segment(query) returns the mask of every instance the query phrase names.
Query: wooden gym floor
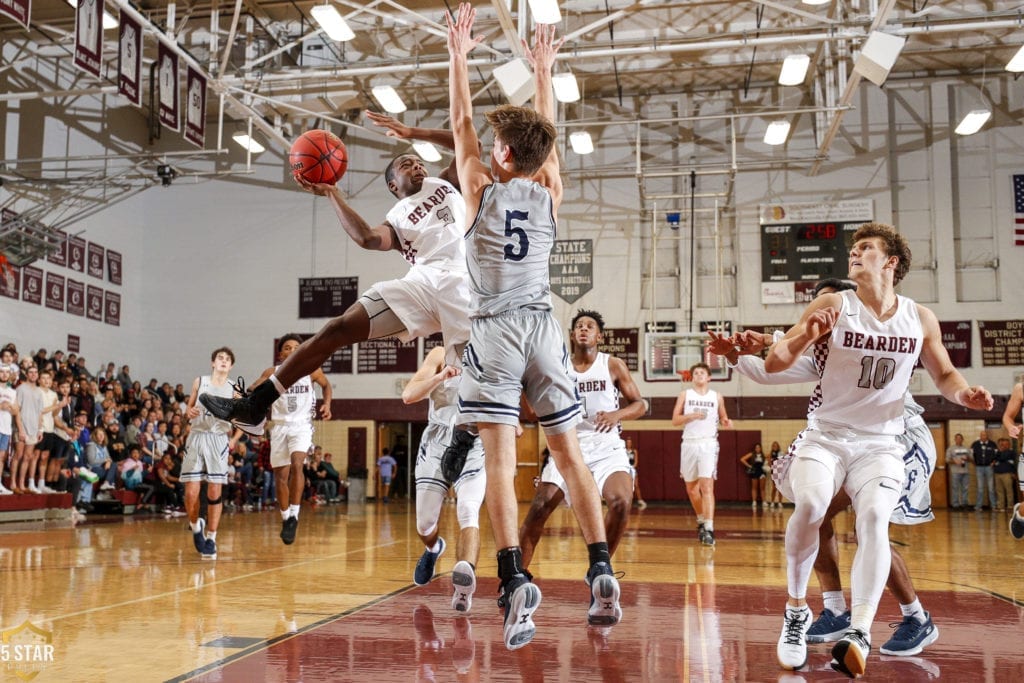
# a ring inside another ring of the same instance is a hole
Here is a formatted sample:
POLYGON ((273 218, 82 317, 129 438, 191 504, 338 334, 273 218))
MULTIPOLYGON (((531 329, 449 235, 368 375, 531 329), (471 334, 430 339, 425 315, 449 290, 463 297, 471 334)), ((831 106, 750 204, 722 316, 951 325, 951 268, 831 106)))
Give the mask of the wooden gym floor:
MULTIPOLYGON (((303 508, 296 543, 288 548, 279 541, 280 517, 276 512, 225 514, 218 537, 219 560, 204 563, 194 551, 184 518, 104 517, 93 515, 81 525, 46 523, 0 525, 0 622, 4 644, 51 640, 52 662, 0 662, 0 679, 51 681, 494 681, 690 681, 845 680, 830 670, 827 646, 812 645, 807 669, 796 674, 780 671, 774 654, 785 596, 784 526, 790 511, 721 510, 716 523, 718 546, 710 550, 697 545, 689 507, 651 507, 634 513, 613 565, 622 572, 624 620, 614 628, 587 628, 586 551, 569 510, 555 513, 532 566, 543 593, 534 642, 513 653, 503 647, 493 551, 485 520, 479 589, 468 617, 451 610, 448 574, 454 561, 454 544, 439 563, 439 576, 427 587, 414 587, 410 576, 422 548, 416 537, 412 504, 397 503, 303 508)), ((892 527, 923 601, 941 632, 938 641, 915 658, 885 657, 876 652, 900 614, 895 600, 886 593, 875 621, 867 681, 1024 681, 1024 542, 1015 542, 1007 531, 1007 513, 940 513, 936 522, 912 528, 892 527)), ((848 542, 849 516, 838 518, 845 584, 854 546, 848 542)), ((454 506, 444 507, 442 533, 453 545, 456 537, 454 506)), ((815 580, 809 593, 815 613, 822 607, 815 580)))

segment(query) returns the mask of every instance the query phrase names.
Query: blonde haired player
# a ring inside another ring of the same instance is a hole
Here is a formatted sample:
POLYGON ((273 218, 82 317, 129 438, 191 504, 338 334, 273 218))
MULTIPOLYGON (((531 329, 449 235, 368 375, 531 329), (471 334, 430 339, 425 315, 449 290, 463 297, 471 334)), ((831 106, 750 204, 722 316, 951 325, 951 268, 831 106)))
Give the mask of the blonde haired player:
MULTIPOLYGON (((301 378, 290 386, 271 406, 272 423, 270 461, 274 472, 278 503, 282 519, 282 529, 279 535, 285 545, 294 543, 304 487, 303 464, 312 446, 313 420, 316 413, 313 383, 320 385, 323 399, 320 409, 320 419, 331 420, 332 387, 320 368, 309 375, 301 378)), ((278 360, 283 363, 302 343, 298 334, 287 334, 277 341, 278 360)), ((273 366, 266 369, 256 381, 257 385, 269 379, 279 366, 273 366)))
POLYGON ((688 370, 693 385, 679 394, 672 413, 672 425, 684 427, 680 449, 680 477, 684 480, 687 492, 697 517, 697 528, 698 540, 704 545, 715 546, 714 525, 715 504, 714 483, 717 476, 719 445, 717 436, 719 427, 732 428, 732 423, 727 414, 723 399, 718 392, 710 389, 710 367, 704 363, 696 363, 688 370))

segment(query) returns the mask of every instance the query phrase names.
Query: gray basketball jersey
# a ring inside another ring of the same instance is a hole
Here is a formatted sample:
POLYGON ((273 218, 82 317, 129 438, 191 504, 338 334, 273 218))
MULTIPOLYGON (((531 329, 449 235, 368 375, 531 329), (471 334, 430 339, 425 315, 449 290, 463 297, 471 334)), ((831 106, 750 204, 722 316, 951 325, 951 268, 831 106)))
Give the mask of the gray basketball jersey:
MULTIPOLYGON (((199 411, 199 415, 191 420, 192 432, 212 432, 226 434, 230 434, 233 428, 229 422, 219 419, 209 412, 201 402, 197 400, 195 406, 199 411)), ((221 387, 213 386, 211 376, 205 375, 200 377, 200 382, 196 397, 205 394, 229 398, 233 397, 233 389, 229 381, 225 381, 221 387)))
POLYGON ((471 290, 470 318, 490 317, 506 311, 520 309, 551 311, 549 272, 549 258, 556 232, 551 195, 546 188, 529 179, 515 178, 506 183, 493 183, 484 190, 475 222, 467 234, 466 248, 471 290))

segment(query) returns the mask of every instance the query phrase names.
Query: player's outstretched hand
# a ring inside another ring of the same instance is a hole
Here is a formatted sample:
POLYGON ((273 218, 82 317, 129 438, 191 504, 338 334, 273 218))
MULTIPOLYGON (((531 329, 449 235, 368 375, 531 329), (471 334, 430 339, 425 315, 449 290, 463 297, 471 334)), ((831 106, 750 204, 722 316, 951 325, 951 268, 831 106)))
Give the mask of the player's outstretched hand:
POLYGON ((958 397, 962 406, 976 410, 991 410, 994 405, 994 401, 990 392, 982 386, 975 386, 961 391, 958 397))
POLYGON ((755 331, 750 330, 747 330, 734 334, 730 340, 740 355, 751 355, 761 353, 770 343, 770 336, 764 335, 755 331))
POLYGON ((470 3, 464 2, 458 6, 457 17, 453 19, 450 13, 445 13, 446 22, 448 27, 448 33, 447 46, 450 54, 465 56, 479 44, 479 40, 472 37, 472 29, 476 12, 470 3))
POLYGON ((565 37, 555 40, 555 26, 537 23, 535 28, 534 45, 530 46, 523 38, 522 43, 524 55, 535 71, 541 69, 550 70, 554 64, 555 56, 564 42, 565 37))
POLYGON ((367 110, 363 114, 376 126, 386 128, 385 135, 389 137, 393 137, 401 139, 409 139, 411 136, 411 128, 403 124, 393 117, 367 110))
POLYGON ((709 338, 707 341, 707 347, 710 352, 716 355, 723 356, 735 352, 735 345, 732 340, 732 338, 725 335, 709 329, 708 332, 709 338))
POLYGON ((455 377, 461 374, 460 368, 450 365, 445 365, 442 369, 439 374, 442 381, 455 377))
POLYGON ((806 321, 806 328, 808 333, 811 338, 816 340, 830 332, 838 319, 839 309, 831 307, 825 307, 817 310, 810 314, 806 321))
POLYGON ((298 175, 294 175, 295 182, 306 191, 319 196, 327 196, 337 191, 336 186, 328 183, 312 183, 298 175))
POLYGON ((600 433, 604 433, 611 432, 619 423, 619 421, 610 417, 610 414, 603 411, 598 411, 594 417, 594 422, 595 430, 600 433))

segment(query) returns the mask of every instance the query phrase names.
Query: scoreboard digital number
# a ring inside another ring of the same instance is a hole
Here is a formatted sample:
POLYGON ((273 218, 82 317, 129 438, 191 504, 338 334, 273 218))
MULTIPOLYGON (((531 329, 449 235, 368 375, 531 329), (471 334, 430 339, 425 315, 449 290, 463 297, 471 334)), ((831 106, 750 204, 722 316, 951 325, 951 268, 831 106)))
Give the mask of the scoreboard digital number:
POLYGON ((762 256, 762 282, 791 282, 814 281, 826 278, 846 278, 848 268, 848 254, 854 232, 862 225, 863 221, 846 223, 840 222, 821 222, 779 225, 765 225, 761 226, 762 256))

